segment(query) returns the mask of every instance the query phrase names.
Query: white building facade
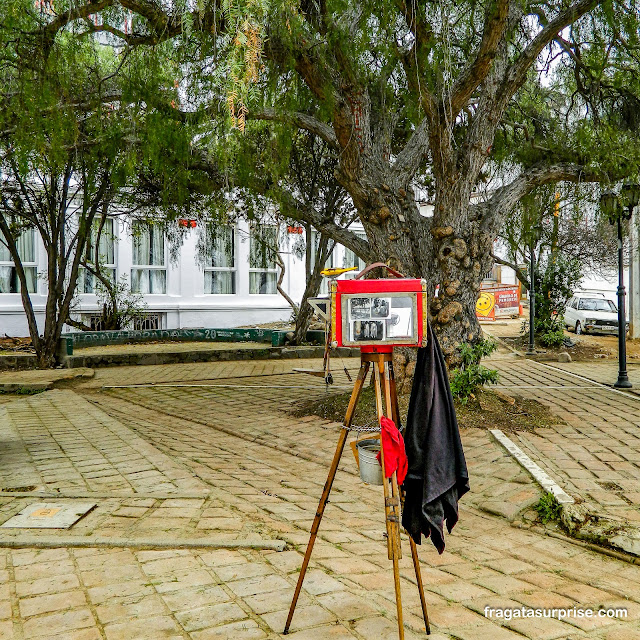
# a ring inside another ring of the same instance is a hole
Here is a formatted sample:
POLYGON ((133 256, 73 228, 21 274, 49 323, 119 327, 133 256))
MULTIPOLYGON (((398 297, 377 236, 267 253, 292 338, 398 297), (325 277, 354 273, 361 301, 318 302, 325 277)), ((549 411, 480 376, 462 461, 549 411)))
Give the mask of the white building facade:
MULTIPOLYGON (((253 225, 246 221, 218 228, 214 238, 208 240, 201 227, 183 229, 182 242, 173 252, 167 238, 159 226, 146 223, 131 223, 122 219, 110 218, 102 235, 99 249, 101 269, 117 280, 125 278, 132 291, 141 295, 146 306, 145 315, 134 328, 146 329, 153 328, 169 329, 203 327, 224 328, 253 325, 290 319, 292 308, 278 292, 276 286, 280 269, 266 247, 277 243, 285 272, 281 288, 297 303, 301 298, 306 284, 304 254, 295 248, 306 241, 302 228, 272 224, 253 225)), ((16 270, 6 247, 0 241, 0 335, 27 336, 28 332, 16 270)), ((47 292, 46 271, 46 253, 36 231, 26 231, 18 242, 26 272, 30 295, 41 332, 43 328, 47 292)), ((99 301, 95 291, 93 277, 87 272, 80 272, 72 316, 94 326, 99 315, 99 301)), ((337 245, 330 259, 330 266, 365 266, 350 250, 337 245)))

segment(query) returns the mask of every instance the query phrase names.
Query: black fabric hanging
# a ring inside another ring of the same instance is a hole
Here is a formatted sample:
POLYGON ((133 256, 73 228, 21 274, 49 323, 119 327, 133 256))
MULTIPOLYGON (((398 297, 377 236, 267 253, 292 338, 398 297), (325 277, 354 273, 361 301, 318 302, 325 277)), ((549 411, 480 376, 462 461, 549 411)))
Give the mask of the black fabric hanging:
POLYGON ((417 544, 421 544, 421 534, 429 536, 440 554, 444 551, 444 521, 450 534, 458 519, 458 499, 469 490, 469 479, 447 374, 445 360, 432 328, 429 323, 427 347, 418 349, 417 359, 404 437, 409 466, 407 477, 404 483, 405 499, 401 523, 417 544))

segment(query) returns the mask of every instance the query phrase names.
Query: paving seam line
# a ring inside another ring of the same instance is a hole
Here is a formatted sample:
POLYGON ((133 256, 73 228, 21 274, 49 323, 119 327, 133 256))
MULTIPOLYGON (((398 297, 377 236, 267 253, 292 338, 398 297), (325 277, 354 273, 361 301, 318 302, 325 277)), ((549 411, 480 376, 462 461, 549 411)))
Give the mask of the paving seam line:
POLYGON ((561 372, 588 382, 605 390, 622 395, 627 398, 631 399, 640 400, 640 398, 634 393, 627 393, 614 388, 612 386, 601 383, 581 375, 573 373, 564 369, 533 360, 530 361, 542 367, 550 368, 556 371, 561 372))
POLYGON ((27 537, 10 538, 0 539, 0 548, 36 548, 40 549, 63 548, 112 548, 145 549, 151 550, 158 549, 243 549, 284 551, 287 545, 286 541, 279 539, 275 540, 247 541, 238 540, 220 541, 200 539, 139 539, 117 540, 110 538, 92 537, 72 537, 66 538, 58 536, 27 537))
POLYGON ((572 504, 576 501, 570 496, 538 465, 528 456, 511 440, 499 429, 491 429, 490 432, 494 437, 517 461, 523 468, 527 470, 537 483, 543 487, 547 492, 552 494, 561 505, 572 504))

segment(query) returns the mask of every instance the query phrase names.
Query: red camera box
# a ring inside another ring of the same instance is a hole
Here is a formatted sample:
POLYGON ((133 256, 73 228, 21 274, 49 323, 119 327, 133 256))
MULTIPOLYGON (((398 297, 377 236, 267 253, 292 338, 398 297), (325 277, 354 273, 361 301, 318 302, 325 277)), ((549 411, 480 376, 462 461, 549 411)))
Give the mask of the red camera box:
POLYGON ((331 284, 331 326, 333 346, 366 347, 368 351, 386 351, 395 346, 425 346, 427 331, 427 301, 426 282, 421 279, 398 278, 368 279, 334 280, 331 284))

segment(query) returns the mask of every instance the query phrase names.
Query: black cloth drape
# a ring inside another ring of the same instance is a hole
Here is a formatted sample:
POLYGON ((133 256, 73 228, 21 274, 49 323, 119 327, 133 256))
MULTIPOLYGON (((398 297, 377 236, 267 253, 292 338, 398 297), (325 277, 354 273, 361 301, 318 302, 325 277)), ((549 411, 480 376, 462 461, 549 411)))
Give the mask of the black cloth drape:
POLYGON ((402 524, 417 544, 421 544, 421 533, 430 538, 440 554, 444 551, 444 520, 450 533, 458 518, 458 499, 469 490, 469 479, 448 379, 445 361, 433 329, 428 325, 428 346, 418 349, 417 359, 404 437, 409 466, 408 474, 403 486, 405 494, 402 524))

